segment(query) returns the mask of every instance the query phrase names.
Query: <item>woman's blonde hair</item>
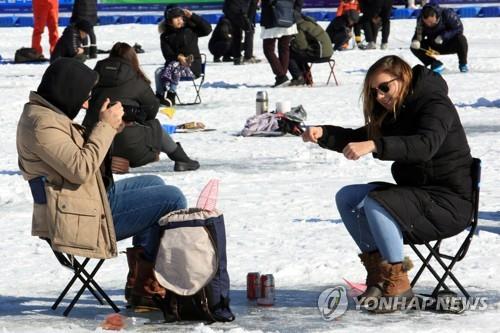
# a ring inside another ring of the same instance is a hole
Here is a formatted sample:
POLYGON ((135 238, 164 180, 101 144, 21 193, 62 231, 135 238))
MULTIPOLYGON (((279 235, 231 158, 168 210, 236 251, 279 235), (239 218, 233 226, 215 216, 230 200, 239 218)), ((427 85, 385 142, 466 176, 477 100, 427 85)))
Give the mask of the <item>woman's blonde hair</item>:
POLYGON ((363 89, 361 96, 363 103, 363 109, 365 124, 368 128, 368 132, 369 138, 379 138, 382 122, 391 111, 396 118, 396 111, 400 108, 403 101, 410 91, 412 78, 412 70, 409 64, 399 57, 391 54, 380 59, 369 68, 364 80, 363 89), (397 78, 401 83, 402 88, 395 97, 395 102, 393 110, 389 111, 382 107, 376 100, 376 95, 372 92, 371 85, 373 77, 381 72, 389 74, 397 78))

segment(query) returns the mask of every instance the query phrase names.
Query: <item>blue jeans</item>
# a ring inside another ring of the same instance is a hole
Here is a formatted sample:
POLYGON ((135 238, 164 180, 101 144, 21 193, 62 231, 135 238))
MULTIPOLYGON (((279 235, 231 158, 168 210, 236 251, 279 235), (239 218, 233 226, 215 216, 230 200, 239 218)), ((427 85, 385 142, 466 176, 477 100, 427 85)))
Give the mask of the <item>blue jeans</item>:
POLYGON ((133 246, 143 246, 146 259, 154 261, 159 244, 160 236, 160 229, 157 223, 160 218, 166 214, 172 211, 186 208, 187 202, 182 192, 176 187, 165 184, 163 180, 159 177, 151 175, 145 175, 129 178, 117 181, 108 191, 108 197, 112 213, 117 241, 122 240, 133 236, 133 246))
POLYGON ((357 184, 343 187, 336 195, 336 200, 337 208, 348 231, 362 252, 370 252, 378 250, 383 258, 391 263, 402 262, 403 258, 403 236, 399 225, 395 219, 389 214, 385 208, 376 201, 368 197, 367 194, 379 186, 375 184, 357 184))

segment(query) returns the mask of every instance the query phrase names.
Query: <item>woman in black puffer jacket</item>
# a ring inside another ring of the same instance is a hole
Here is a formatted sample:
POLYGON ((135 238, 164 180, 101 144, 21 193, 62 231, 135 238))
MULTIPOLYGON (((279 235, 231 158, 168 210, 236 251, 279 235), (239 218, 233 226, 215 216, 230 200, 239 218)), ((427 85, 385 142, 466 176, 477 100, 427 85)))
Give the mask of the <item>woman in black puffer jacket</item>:
POLYGON ((334 126, 313 127, 308 129, 302 138, 306 141, 316 142, 322 147, 341 152, 349 159, 356 160, 370 152, 377 159, 392 161, 392 173, 397 185, 384 183, 350 185, 343 188, 336 195, 337 207, 346 227, 362 252, 360 257, 368 272, 367 280, 368 290, 361 296, 374 297, 413 296, 406 271, 410 268, 403 260, 403 244, 405 240, 416 243, 450 237, 463 231, 469 224, 472 211, 472 186, 471 171, 472 159, 465 133, 456 110, 448 95, 448 88, 443 78, 420 65, 412 68, 398 56, 385 56, 371 66, 366 75, 363 91, 365 126, 357 129, 350 129, 334 126))
POLYGON ((164 152, 175 162, 174 171, 180 171, 195 170, 199 168, 199 163, 190 159, 183 150, 182 146, 174 141, 162 128, 156 117, 160 103, 150 87, 150 82, 140 69, 137 56, 133 48, 126 43, 117 42, 113 47, 108 58, 98 62, 94 70, 98 72, 100 78, 98 84, 94 87, 89 104, 89 108, 83 122, 84 127, 91 128, 98 122, 100 106, 105 99, 109 98, 112 102, 120 101, 125 111, 124 120, 127 124, 123 131, 116 135, 112 146, 111 153, 113 157, 113 170, 117 173, 128 172, 128 166, 137 167, 159 160, 159 152, 164 152))

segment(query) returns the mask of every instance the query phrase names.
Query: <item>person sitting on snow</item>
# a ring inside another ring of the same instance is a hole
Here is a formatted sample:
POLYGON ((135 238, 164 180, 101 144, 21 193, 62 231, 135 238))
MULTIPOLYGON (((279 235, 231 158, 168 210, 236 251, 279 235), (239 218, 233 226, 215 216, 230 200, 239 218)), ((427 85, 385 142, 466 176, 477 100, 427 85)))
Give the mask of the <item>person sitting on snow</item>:
POLYGON ((176 89, 181 77, 200 77, 202 69, 201 66, 201 57, 198 44, 198 38, 209 35, 212 30, 211 25, 204 19, 191 11, 177 7, 169 8, 167 7, 164 13, 164 19, 160 24, 159 28, 162 54, 165 60, 165 65, 162 70, 157 70, 155 74, 156 88, 156 94, 162 104, 170 106, 175 104, 176 89))
POLYGON ((197 161, 190 159, 179 142, 175 142, 162 128, 160 122, 156 118, 159 108, 159 102, 150 86, 150 81, 141 69, 137 55, 133 47, 126 43, 118 42, 112 48, 108 58, 98 61, 94 69, 99 75, 99 81, 93 89, 87 112, 82 124, 89 130, 95 127, 99 120, 100 108, 104 100, 108 98, 115 102, 119 101, 123 105, 125 114, 123 120, 127 123, 122 132, 117 134, 114 139, 111 151, 112 159, 111 169, 114 173, 129 173, 129 167, 139 167, 158 160, 161 151, 174 161, 174 171, 185 171, 198 169, 200 165, 197 161))
POLYGON ((457 53, 459 62, 459 70, 462 72, 468 72, 467 58, 468 46, 467 40, 463 33, 463 25, 457 13, 451 8, 442 8, 435 4, 427 4, 422 10, 420 15, 417 20, 416 30, 411 43, 411 52, 426 66, 430 66, 433 71, 440 73, 444 70, 444 66, 442 62, 436 59, 432 51, 434 50, 441 54, 453 54, 457 53))
POLYGON ((56 60, 63 57, 70 58, 74 58, 83 62, 87 59, 83 45, 86 40, 88 35, 93 29, 92 25, 87 20, 80 20, 67 26, 64 30, 62 35, 57 42, 50 59, 50 63, 52 63, 56 60))
POLYGON ((354 26, 358 24, 359 20, 359 12, 351 9, 344 12, 343 16, 338 16, 334 18, 328 26, 326 30, 327 33, 330 38, 333 45, 333 49, 336 51, 340 51, 346 49, 349 41, 352 36, 351 30, 354 26))

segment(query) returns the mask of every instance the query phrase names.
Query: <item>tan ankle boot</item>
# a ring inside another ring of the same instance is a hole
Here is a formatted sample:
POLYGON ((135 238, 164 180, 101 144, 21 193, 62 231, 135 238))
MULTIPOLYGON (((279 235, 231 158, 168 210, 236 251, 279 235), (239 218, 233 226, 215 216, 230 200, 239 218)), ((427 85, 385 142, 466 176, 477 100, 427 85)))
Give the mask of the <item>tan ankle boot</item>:
POLYGON ((154 262, 150 262, 144 259, 142 255, 139 254, 137 264, 137 278, 131 293, 131 300, 130 304, 138 311, 159 310, 153 300, 153 296, 158 295, 164 298, 167 290, 161 286, 156 279, 153 269, 154 267, 154 262))
POLYGON ((128 262, 129 271, 127 275, 127 281, 125 287, 125 298, 129 304, 131 300, 131 294, 136 282, 138 273, 137 264, 138 258, 145 250, 141 247, 126 248, 127 264, 128 262))
POLYGON ((367 272, 366 282, 367 288, 363 293, 358 296, 358 300, 360 300, 362 305, 364 305, 371 300, 378 298, 382 296, 383 283, 384 282, 380 267, 383 260, 378 251, 377 252, 367 253, 363 253, 359 255, 360 258, 367 272))
POLYGON ((405 305, 412 301, 414 296, 407 273, 413 266, 413 264, 409 258, 405 257, 404 261, 400 263, 391 264, 387 262, 383 262, 380 267, 384 282, 383 287, 383 296, 379 299, 379 303, 377 308, 372 311, 376 313, 386 313, 393 312, 400 309, 405 305))

